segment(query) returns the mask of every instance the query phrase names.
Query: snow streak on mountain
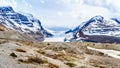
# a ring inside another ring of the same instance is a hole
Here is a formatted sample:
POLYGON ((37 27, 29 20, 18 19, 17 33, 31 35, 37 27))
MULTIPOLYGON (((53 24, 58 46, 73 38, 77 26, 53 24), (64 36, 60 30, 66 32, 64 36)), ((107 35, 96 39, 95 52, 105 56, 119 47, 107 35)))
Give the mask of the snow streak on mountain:
POLYGON ((34 18, 32 14, 27 14, 15 12, 12 7, 8 6, 6 7, 0 7, 0 23, 7 27, 7 28, 23 33, 38 34, 39 35, 43 34, 45 37, 49 37, 53 36, 53 35, 45 30, 41 24, 41 22, 37 19, 35 17, 34 18))
POLYGON ((94 16, 99 15, 101 15, 107 18, 114 17, 119 17, 119 14, 118 13, 120 12, 119 8, 120 4, 119 0, 36 0, 38 1, 30 0, 0 0, 0 5, 3 6, 7 6, 9 5, 13 7, 16 11, 20 11, 26 13, 31 13, 36 17, 40 19, 43 25, 47 27, 48 26, 55 26, 53 25, 59 26, 70 27, 74 27, 80 24, 80 22, 85 21, 89 19, 94 16), (73 23, 75 24, 70 24, 73 23))
POLYGON ((65 39, 65 41, 85 41, 96 42, 100 42, 107 43, 105 42, 109 43, 107 42, 112 43, 120 43, 120 21, 119 19, 115 18, 108 19, 108 20, 101 16, 96 16, 87 21, 82 23, 82 24, 73 29, 69 30, 70 31, 65 32, 67 36, 65 39))

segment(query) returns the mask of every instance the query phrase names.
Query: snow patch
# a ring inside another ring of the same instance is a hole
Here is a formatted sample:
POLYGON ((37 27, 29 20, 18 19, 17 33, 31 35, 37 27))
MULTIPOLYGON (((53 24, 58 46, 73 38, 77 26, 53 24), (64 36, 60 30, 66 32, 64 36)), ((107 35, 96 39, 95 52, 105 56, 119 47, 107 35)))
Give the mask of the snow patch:
POLYGON ((88 46, 87 48, 91 50, 98 51, 108 55, 108 56, 112 56, 111 57, 120 59, 120 51, 112 50, 100 49, 93 48, 88 46))

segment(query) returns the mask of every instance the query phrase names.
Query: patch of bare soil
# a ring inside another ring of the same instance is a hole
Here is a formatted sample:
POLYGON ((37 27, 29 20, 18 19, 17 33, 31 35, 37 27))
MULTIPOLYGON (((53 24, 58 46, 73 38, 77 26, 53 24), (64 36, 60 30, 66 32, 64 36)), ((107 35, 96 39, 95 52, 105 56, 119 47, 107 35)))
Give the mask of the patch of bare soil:
POLYGON ((85 43, 77 42, 68 43, 56 42, 36 42, 28 41, 12 40, 0 39, 0 68, 120 68, 120 58, 119 60, 120 52, 120 45, 118 44, 105 44, 95 43, 83 42, 85 43), (111 50, 113 51, 108 51, 111 50), (89 48, 90 47, 92 48, 89 48))

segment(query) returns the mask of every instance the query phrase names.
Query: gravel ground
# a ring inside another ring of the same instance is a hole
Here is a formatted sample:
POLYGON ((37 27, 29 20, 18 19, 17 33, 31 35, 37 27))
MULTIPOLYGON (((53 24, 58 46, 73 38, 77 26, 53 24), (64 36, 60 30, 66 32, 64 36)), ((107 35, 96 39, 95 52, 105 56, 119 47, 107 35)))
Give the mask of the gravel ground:
POLYGON ((120 52, 120 45, 118 44, 109 44, 93 43, 85 42, 87 43, 75 42, 70 43, 54 42, 38 42, 26 41, 12 40, 0 39, 0 68, 120 68, 120 58, 119 60, 120 52), (113 57, 116 56, 118 57, 113 57))

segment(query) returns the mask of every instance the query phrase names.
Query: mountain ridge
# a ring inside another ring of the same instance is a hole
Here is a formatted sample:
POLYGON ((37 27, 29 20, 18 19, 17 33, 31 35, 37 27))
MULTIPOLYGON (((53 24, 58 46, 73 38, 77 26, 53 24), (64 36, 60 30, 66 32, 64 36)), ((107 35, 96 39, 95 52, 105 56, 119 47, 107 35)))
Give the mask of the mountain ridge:
MULTIPOLYGON (((85 41, 99 42, 103 42, 104 39, 104 43, 106 41, 108 41, 108 43, 110 42, 115 43, 113 42, 120 43, 120 41, 118 41, 120 36, 120 31, 119 33, 120 29, 120 24, 118 19, 116 18, 112 18, 108 20, 107 20, 103 17, 99 15, 94 17, 93 17, 87 21, 85 22, 84 22, 75 28, 65 32, 65 34, 70 36, 69 38, 68 36, 68 40, 72 40, 70 41, 74 40, 74 41, 78 39, 80 42, 80 40, 83 41, 87 40, 85 41), (113 40, 110 40, 110 38, 114 38, 114 42, 113 40), (103 35, 103 39, 102 37, 103 35)), ((65 41, 67 40, 67 37, 66 36, 65 41)))
MULTIPOLYGON (((42 25, 41 26, 41 22, 36 18, 32 16, 34 15, 30 14, 28 14, 15 12, 13 8, 10 6, 2 6, 4 7, 0 7, 0 23, 6 27, 6 28, 16 31, 20 33, 27 33, 33 35, 33 34, 37 36, 42 35, 45 37, 52 37, 53 35, 53 34, 44 29, 42 25)), ((37 38, 36 36, 37 40, 39 37, 37 38)))

